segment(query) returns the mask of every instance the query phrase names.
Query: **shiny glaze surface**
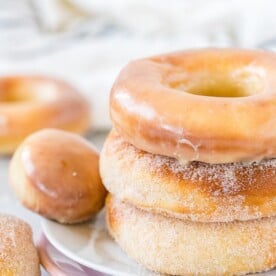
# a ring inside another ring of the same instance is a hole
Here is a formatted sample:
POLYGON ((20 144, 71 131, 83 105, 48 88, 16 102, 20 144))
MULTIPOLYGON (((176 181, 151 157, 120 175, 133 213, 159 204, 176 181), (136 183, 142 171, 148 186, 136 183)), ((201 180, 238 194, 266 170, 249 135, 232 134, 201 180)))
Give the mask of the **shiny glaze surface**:
POLYGON ((257 161, 267 158, 276 157, 276 83, 275 79, 276 67, 276 55, 270 52, 230 49, 204 49, 202 50, 186 51, 134 61, 128 64, 121 72, 112 89, 110 104, 111 117, 115 127, 126 140, 137 147, 148 152, 174 157, 183 163, 195 160, 210 163, 226 163, 242 161, 257 161))
POLYGON ((29 136, 16 152, 12 160, 10 170, 10 175, 11 183, 17 195, 24 205, 33 211, 51 219, 66 223, 72 223, 86 220, 99 211, 103 205, 106 192, 103 186, 99 175, 98 164, 99 157, 97 152, 89 142, 77 135, 58 130, 45 129, 29 136))

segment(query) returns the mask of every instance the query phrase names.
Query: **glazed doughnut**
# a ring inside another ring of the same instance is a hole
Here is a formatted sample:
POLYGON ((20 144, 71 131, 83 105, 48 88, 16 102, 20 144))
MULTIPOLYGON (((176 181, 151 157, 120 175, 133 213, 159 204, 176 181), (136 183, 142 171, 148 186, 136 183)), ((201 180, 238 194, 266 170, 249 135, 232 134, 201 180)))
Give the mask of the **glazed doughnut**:
POLYGON ((227 163, 245 161, 258 161, 265 158, 276 158, 276 82, 275 78, 276 70, 276 54, 271 52, 231 49, 205 49, 179 52, 135 61, 128 64, 121 72, 112 89, 110 104, 111 117, 115 127, 124 139, 138 148, 154 154, 159 154, 174 157, 184 164, 189 161, 200 161, 210 163, 227 163))
POLYGON ((22 76, 18 77, 6 77, 0 78, 0 154, 12 153, 16 148, 24 139, 28 135, 40 129, 47 128, 58 128, 78 133, 84 133, 90 127, 90 108, 85 99, 72 87, 65 82, 50 78, 35 76, 22 76))
POLYGON ((276 216, 276 159, 266 160, 259 163, 252 163, 208 164, 194 161, 186 165, 181 164, 173 158, 147 153, 132 146, 113 130, 105 141, 100 160, 100 168, 102 180, 108 191, 122 200, 149 211, 178 218, 204 222, 227 222, 235 220, 250 220, 265 217, 276 216))
POLYGON ((78 135, 59 130, 50 129, 46 129, 35 133, 28 137, 16 151, 11 161, 10 168, 10 182, 17 196, 24 206, 35 212, 44 216, 62 223, 73 223, 85 221, 93 216, 103 207, 106 195, 106 191, 101 181, 98 166, 98 153, 93 146, 84 139, 78 135))
POLYGON ((131 205, 126 204, 109 196, 107 202, 107 225, 111 234, 126 253, 139 263, 151 270, 165 274, 180 275, 238 275, 263 271, 268 270, 276 266, 276 217, 241 222, 221 223, 202 223, 179 220, 174 218, 169 218, 139 210, 131 205))
POLYGON ((32 240, 32 232, 30 227, 26 223, 19 219, 15 217, 8 215, 4 214, 0 214, 0 275, 7 276, 36 276, 40 275, 39 260, 37 252, 32 240))

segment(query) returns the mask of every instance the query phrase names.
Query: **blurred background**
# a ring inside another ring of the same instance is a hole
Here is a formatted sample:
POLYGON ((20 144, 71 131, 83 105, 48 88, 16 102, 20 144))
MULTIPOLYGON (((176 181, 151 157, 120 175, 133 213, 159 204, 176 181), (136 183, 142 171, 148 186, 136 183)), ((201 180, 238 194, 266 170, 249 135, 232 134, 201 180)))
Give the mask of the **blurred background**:
POLYGON ((104 129, 110 126, 108 107, 108 98, 110 89, 115 78, 119 71, 129 60, 175 50, 212 46, 221 47, 272 48, 276 42, 276 1, 268 0, 245 0, 241 1, 217 0, 106 0, 0 0, 0 75, 21 74, 44 74, 65 79, 80 89, 88 98, 93 106, 93 124, 96 129, 104 129))

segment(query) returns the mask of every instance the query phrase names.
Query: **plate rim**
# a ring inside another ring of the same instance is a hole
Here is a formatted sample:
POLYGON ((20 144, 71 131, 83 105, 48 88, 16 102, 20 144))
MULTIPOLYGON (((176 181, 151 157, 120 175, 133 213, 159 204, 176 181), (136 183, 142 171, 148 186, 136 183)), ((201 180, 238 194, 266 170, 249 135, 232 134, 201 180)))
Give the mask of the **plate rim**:
MULTIPOLYGON (((124 276, 133 276, 133 274, 127 273, 111 268, 85 260, 77 255, 77 254, 73 252, 60 243, 54 238, 52 236, 49 232, 47 228, 47 222, 54 223, 60 224, 56 222, 45 218, 41 218, 41 225, 43 233, 51 244, 53 246, 62 254, 74 261, 80 264, 97 271, 103 273, 111 275, 124 276)), ((65 225, 59 224, 63 226, 65 225)))
MULTIPOLYGON (((47 223, 54 223, 58 224, 62 226, 66 226, 45 218, 41 218, 41 222, 42 230, 44 234, 53 247, 54 247, 62 254, 76 262, 82 265, 92 269, 99 272, 110 275, 123 276, 139 276, 140 274, 123 272, 120 270, 107 267, 90 261, 88 261, 78 256, 78 255, 67 248, 59 242, 54 239, 49 233, 47 229, 47 223)), ((275 267, 274 269, 253 274, 252 275, 264 276, 268 276, 273 275, 274 270, 276 271, 275 267)), ((114 240, 112 242, 116 243, 114 240)), ((138 263, 136 264, 140 266, 138 263)))

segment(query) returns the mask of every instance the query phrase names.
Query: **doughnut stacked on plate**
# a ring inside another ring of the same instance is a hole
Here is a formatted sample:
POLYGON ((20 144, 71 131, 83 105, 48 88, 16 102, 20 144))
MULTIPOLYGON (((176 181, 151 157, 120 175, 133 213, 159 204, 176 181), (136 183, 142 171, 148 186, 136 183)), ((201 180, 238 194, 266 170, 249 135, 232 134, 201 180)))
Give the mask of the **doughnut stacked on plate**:
POLYGON ((110 233, 124 250, 139 263, 151 270, 163 273, 178 275, 227 275, 251 273, 268 270, 276 266, 276 158, 276 84, 275 77, 276 69, 276 55, 268 52, 231 49, 207 49, 175 53, 132 62, 121 72, 113 87, 111 95, 111 116, 114 127, 106 141, 101 155, 100 164, 101 175, 105 186, 110 193, 106 202, 108 228, 110 233))

